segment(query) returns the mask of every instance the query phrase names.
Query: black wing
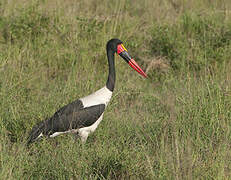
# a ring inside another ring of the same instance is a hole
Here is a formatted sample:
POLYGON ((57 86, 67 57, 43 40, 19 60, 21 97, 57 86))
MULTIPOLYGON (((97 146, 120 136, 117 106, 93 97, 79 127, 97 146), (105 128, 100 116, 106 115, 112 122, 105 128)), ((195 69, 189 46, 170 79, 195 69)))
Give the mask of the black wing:
POLYGON ((105 104, 101 104, 88 107, 84 108, 82 102, 83 101, 77 100, 63 107, 56 112, 51 118, 40 123, 32 129, 32 130, 30 134, 28 142, 30 143, 34 141, 41 133, 48 136, 51 135, 56 132, 64 132, 73 129, 78 129, 78 128, 90 126, 96 122, 105 110, 105 104))
POLYGON ((90 126, 96 122, 100 116, 101 116, 105 109, 105 105, 103 104, 96 105, 85 108, 76 109, 76 108, 71 106, 71 104, 65 106, 54 114, 54 116, 49 119, 50 120, 45 121, 45 125, 44 134, 46 135, 50 135, 54 133, 55 132, 63 132, 72 129, 78 129, 78 128, 90 126))

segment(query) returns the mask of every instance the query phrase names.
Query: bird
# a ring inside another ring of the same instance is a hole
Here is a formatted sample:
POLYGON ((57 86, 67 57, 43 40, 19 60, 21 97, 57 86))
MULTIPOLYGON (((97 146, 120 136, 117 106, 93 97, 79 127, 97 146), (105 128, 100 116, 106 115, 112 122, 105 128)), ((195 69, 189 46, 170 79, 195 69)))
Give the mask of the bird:
POLYGON ((85 143, 90 133, 94 132, 102 120, 103 118, 104 112, 112 96, 114 90, 116 78, 115 65, 114 61, 115 57, 115 54, 117 54, 135 70, 141 75, 145 78, 147 78, 146 74, 136 62, 129 54, 127 50, 124 46, 122 41, 118 39, 112 39, 107 42, 106 47, 109 71, 108 76, 106 83, 104 87, 89 95, 85 97, 76 100, 62 107, 58 110, 49 118, 39 123, 33 127, 27 139, 27 145, 29 145, 40 139, 44 137, 52 138, 62 134, 71 133, 80 137, 82 142, 85 143))

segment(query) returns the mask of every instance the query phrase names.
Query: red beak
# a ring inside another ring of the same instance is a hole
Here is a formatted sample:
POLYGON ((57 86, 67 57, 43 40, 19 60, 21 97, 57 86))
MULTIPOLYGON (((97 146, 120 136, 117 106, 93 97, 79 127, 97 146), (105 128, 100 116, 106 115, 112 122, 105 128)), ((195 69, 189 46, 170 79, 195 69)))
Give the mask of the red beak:
POLYGON ((135 61, 136 60, 132 59, 127 63, 140 74, 144 77, 147 78, 147 75, 146 74, 141 68, 135 61))

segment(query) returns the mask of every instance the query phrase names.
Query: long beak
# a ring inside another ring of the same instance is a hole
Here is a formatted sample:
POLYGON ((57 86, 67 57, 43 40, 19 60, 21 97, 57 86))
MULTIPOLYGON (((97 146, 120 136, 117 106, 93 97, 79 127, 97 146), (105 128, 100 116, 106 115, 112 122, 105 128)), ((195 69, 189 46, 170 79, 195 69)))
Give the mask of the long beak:
POLYGON ((123 45, 124 44, 121 44, 117 46, 117 52, 128 64, 140 74, 144 77, 147 78, 147 75, 146 74, 141 68, 135 61, 135 60, 131 58, 131 57, 128 53, 126 49, 123 45))
POLYGON ((147 78, 147 75, 146 74, 135 61, 136 60, 132 59, 128 62, 130 66, 134 69, 140 74, 144 77, 147 78))

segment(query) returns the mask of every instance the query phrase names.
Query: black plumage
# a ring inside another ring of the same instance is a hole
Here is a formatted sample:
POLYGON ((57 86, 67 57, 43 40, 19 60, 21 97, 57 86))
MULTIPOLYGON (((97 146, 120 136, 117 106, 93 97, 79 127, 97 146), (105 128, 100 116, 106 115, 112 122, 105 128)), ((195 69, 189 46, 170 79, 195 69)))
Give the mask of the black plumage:
POLYGON ((90 126, 96 122, 105 110, 105 105, 103 104, 96 105, 84 108, 82 103, 81 100, 77 100, 63 107, 56 112, 55 113, 52 117, 42 122, 41 122, 33 128, 29 136, 28 140, 28 144, 29 144, 35 141, 42 132, 42 136, 46 136, 48 137, 56 132, 63 132, 75 129, 77 129, 90 126))

